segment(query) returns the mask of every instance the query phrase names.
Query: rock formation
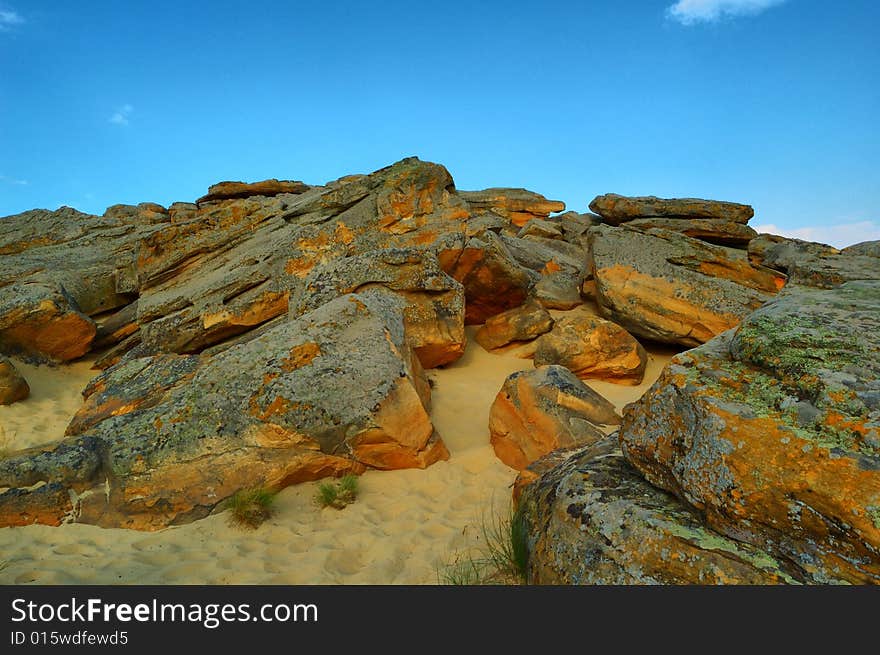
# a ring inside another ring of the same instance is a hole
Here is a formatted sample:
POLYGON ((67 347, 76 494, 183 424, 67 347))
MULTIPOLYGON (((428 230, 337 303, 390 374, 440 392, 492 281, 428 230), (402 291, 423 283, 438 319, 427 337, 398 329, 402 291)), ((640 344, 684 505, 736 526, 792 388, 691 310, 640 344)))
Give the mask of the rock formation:
POLYGON ((544 366, 533 370, 514 373, 508 377, 490 409, 489 426, 492 445, 498 457, 512 468, 523 469, 537 459, 557 449, 593 443, 605 437, 599 426, 619 424, 620 418, 608 401, 584 384, 569 370, 561 366, 544 366))

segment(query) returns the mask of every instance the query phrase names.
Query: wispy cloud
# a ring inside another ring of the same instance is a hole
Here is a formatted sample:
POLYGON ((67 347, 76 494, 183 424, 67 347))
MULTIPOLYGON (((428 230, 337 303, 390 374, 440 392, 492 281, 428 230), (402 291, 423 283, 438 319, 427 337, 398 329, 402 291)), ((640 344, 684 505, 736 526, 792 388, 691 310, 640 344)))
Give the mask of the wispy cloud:
POLYGON ((133 107, 129 104, 125 104, 112 114, 109 120, 110 123, 118 125, 129 125, 129 118, 133 111, 133 107))
POLYGON ((9 31, 13 27, 21 24, 25 22, 23 17, 15 11, 13 10, 0 7, 0 32, 9 31))
POLYGON ((783 3, 787 0, 679 0, 667 8, 667 16, 685 25, 716 22, 722 19, 758 14, 770 8, 783 3))
POLYGON ((880 224, 873 221, 862 221, 852 223, 832 224, 817 226, 808 226, 790 229, 778 227, 774 224, 757 225, 753 226, 758 232, 776 234, 782 236, 823 243, 840 248, 866 241, 880 240, 880 224))
POLYGON ((0 174, 0 182, 7 184, 18 186, 25 186, 29 184, 27 180, 8 177, 8 176, 0 174))

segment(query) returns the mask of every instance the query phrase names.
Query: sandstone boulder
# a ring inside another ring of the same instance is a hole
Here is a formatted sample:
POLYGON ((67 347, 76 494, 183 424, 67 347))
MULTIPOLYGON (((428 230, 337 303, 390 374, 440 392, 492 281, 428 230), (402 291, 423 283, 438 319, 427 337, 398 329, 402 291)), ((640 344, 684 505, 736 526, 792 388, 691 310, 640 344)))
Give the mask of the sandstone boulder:
POLYGON ((436 254, 421 248, 390 248, 334 260, 317 267, 307 276, 303 287, 291 303, 290 312, 294 317, 317 308, 338 296, 379 287, 394 291, 405 303, 404 316, 407 337, 424 368, 432 368, 451 363, 463 355, 466 343, 464 327, 465 305, 464 289, 460 283, 442 271, 436 254))
POLYGON ((640 197, 629 197, 616 194, 604 194, 596 197, 589 206, 592 211, 601 216, 607 224, 617 225, 633 219, 657 217, 667 218, 716 219, 745 224, 755 215, 752 206, 736 203, 692 198, 664 199, 652 196, 640 197))
POLYGON ((603 438, 604 434, 597 426, 618 424, 620 420, 612 404, 583 383, 568 370, 559 366, 545 366, 533 370, 516 372, 508 377, 490 409, 489 424, 492 445, 498 458, 512 468, 523 469, 537 459, 554 450, 593 443, 603 438))
POLYGON ((521 305, 526 299, 533 284, 532 278, 514 259, 503 241, 492 232, 487 232, 481 239, 473 238, 469 239, 464 248, 454 259, 441 257, 441 265, 448 274, 463 285, 465 293, 465 323, 469 325, 485 323, 492 316, 521 305))
POLYGON ((371 467, 382 469, 426 466, 449 456, 430 421, 430 390, 421 367, 406 340, 399 301, 388 292, 375 291, 342 296, 297 319, 283 322, 251 339, 212 355, 163 355, 122 362, 88 385, 85 405, 70 424, 68 437, 53 449, 19 452, 0 462, 0 486, 10 489, 0 494, 0 525, 19 525, 36 521, 53 524, 76 521, 110 527, 155 529, 200 518, 241 488, 264 485, 273 488, 371 467))
POLYGON ((617 383, 636 385, 641 383, 647 363, 647 353, 634 337, 616 323, 600 318, 586 315, 562 318, 556 321, 551 331, 537 339, 534 357, 535 366, 556 364, 566 367, 581 379, 595 378, 617 383))
POLYGON ((564 211, 566 205, 562 202, 550 200, 539 194, 520 188, 492 188, 479 191, 459 191, 458 193, 470 206, 475 213, 489 211, 508 219, 514 226, 523 227, 533 218, 546 219, 551 213, 564 211))
POLYGON ((705 243, 667 230, 651 229, 644 232, 622 227, 600 226, 591 230, 590 262, 595 286, 595 296, 601 313, 636 335, 658 341, 687 346, 695 346, 736 325, 744 317, 772 298, 785 283, 785 275, 767 268, 752 265, 743 251, 705 243))
POLYGON ((69 361, 80 357, 89 351, 96 332, 95 322, 80 311, 76 303, 60 285, 49 280, 38 282, 36 277, 25 281, 0 287, 0 352, 19 355, 39 361, 69 361))
POLYGON ((743 544, 712 531, 703 524, 698 513, 671 495, 648 484, 622 457, 614 438, 572 451, 558 451, 537 462, 521 475, 530 481, 521 490, 520 508, 524 519, 529 547, 528 579, 531 584, 577 585, 686 584, 736 584, 765 585, 797 582, 788 563, 747 544, 743 544))
POLYGON ((29 384, 8 359, 0 355, 0 405, 8 405, 26 399, 30 392, 29 384))
POLYGON ((554 223, 547 220, 539 219, 535 218, 528 221, 520 230, 517 234, 517 238, 524 238, 528 236, 551 239, 563 239, 563 233, 561 227, 554 223))
POLYGON ((553 320, 549 313, 537 302, 532 301, 489 318, 475 334, 476 341, 486 350, 496 349, 514 342, 531 340, 549 331, 553 325, 553 320))
POLYGON ((795 286, 745 319, 740 326, 695 349, 676 356, 647 394, 626 410, 620 436, 625 457, 653 484, 668 490, 703 513, 709 526, 739 541, 748 542, 795 565, 803 577, 814 582, 880 583, 880 346, 880 282, 850 282, 829 291, 795 286))
POLYGON ((794 239, 781 238, 778 242, 759 250, 751 249, 752 259, 760 257, 763 265, 786 273, 791 283, 822 288, 831 288, 848 281, 880 279, 880 258, 874 256, 862 249, 840 251, 830 246, 794 239))
POLYGON ((712 219, 655 218, 636 218, 626 222, 627 227, 644 230, 654 228, 671 230, 699 240, 711 243, 739 248, 745 248, 758 234, 755 230, 747 225, 728 220, 712 219))
POLYGON ((208 193, 197 200, 196 204, 214 201, 249 197, 254 196, 274 196, 280 194, 299 194, 309 190, 310 186, 298 181, 280 181, 276 179, 270 179, 258 182, 250 183, 227 181, 215 184, 210 187, 208 193))

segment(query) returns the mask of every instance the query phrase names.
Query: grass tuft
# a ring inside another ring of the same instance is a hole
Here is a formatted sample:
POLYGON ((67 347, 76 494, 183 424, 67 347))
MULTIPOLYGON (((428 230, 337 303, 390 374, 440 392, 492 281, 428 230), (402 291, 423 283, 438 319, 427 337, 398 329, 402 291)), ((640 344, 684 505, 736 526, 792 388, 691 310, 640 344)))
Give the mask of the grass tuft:
POLYGON ((324 482, 318 485, 316 500, 321 507, 332 507, 340 510, 352 503, 357 499, 358 489, 358 479, 356 475, 348 474, 336 481, 332 481, 324 482))
POLYGON ((438 583, 450 585, 519 585, 527 583, 528 561, 528 546, 526 525, 522 510, 511 506, 507 512, 490 516, 482 515, 480 532, 483 543, 473 552, 465 554, 458 554, 438 571, 438 583))
POLYGON ((225 504, 230 511, 230 522, 245 528, 255 529, 274 514, 274 504, 277 493, 265 487, 238 490, 225 504))

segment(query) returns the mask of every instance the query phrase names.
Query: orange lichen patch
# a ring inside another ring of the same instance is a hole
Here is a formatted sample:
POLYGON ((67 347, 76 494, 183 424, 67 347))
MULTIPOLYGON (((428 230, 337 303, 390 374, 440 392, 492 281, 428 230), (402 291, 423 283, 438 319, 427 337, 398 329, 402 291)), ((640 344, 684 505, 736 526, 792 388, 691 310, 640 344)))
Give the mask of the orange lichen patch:
POLYGON ((744 261, 724 260, 720 261, 701 261, 698 268, 700 272, 712 277, 728 279, 754 289, 770 293, 776 293, 784 286, 786 278, 768 269, 759 269, 744 261))
POLYGON ((630 305, 638 309, 643 316, 642 322, 676 334, 687 335, 687 340, 696 346, 739 324, 740 318, 733 314, 714 312, 702 305, 687 300, 693 291, 690 286, 681 281, 674 282, 644 274, 628 266, 616 264, 610 267, 597 271, 596 278, 600 280, 603 294, 615 306, 630 305))
POLYGON ((354 232, 343 223, 339 222, 334 232, 334 237, 337 242, 347 245, 350 245, 354 240, 354 232))
POLYGON ((93 402, 96 396, 92 396, 77 412, 73 417, 66 428, 65 435, 71 435, 80 434, 91 427, 108 418, 128 414, 143 406, 151 397, 145 396, 133 401, 127 401, 117 397, 112 397, 102 402, 93 402))
POLYGON ((416 245, 428 245, 434 243, 438 236, 438 232, 435 230, 422 230, 412 237, 412 242, 416 245))
POLYGON ((259 325, 286 312, 288 308, 289 298, 289 291, 281 292, 273 292, 267 291, 241 309, 234 311, 225 310, 211 314, 205 314, 202 318, 203 328, 207 329, 227 326, 232 327, 250 327, 259 325))
POLYGON ((285 265, 285 272, 300 278, 306 277, 316 264, 316 260, 311 257, 300 257, 302 258, 288 259, 285 265))
POLYGON ((299 403, 292 401, 281 396, 276 396, 268 406, 257 414, 257 418, 264 421, 273 416, 285 414, 296 410, 300 405, 299 403))
POLYGON ((554 260, 552 259, 547 262, 541 271, 541 275, 545 275, 561 271, 562 270, 561 266, 554 260))
POLYGON ((290 351, 289 355, 282 360, 280 365, 282 370, 286 372, 290 372, 311 364, 315 357, 319 356, 321 352, 319 344, 312 342, 308 342, 293 347, 290 351))
POLYGON ((24 241, 15 242, 1 246, 0 247, 0 255, 4 255, 17 254, 29 249, 52 244, 53 242, 52 238, 48 236, 43 236, 35 239, 24 241))

